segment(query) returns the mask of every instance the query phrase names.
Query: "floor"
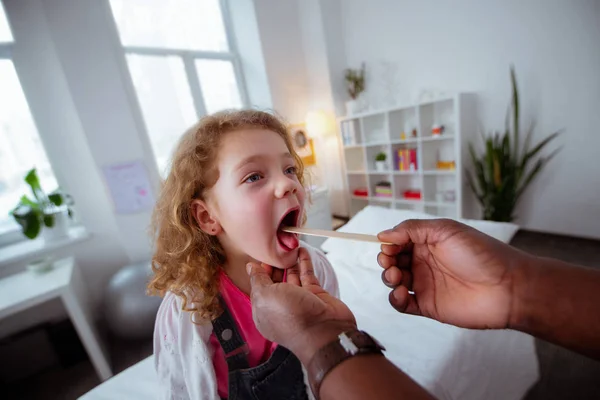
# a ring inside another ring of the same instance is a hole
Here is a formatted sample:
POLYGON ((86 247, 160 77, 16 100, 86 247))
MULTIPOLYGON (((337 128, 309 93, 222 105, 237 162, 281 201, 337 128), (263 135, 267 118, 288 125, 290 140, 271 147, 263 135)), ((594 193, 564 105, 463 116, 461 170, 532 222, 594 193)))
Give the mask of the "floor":
MULTIPOLYGON (((88 359, 65 369, 58 367, 44 371, 36 376, 11 384, 4 390, 0 391, 0 398, 8 400, 75 400, 99 384, 100 380, 88 359)), ((113 373, 117 374, 152 354, 152 339, 135 341, 121 339, 105 334, 107 341, 112 362, 113 373)))
MULTIPOLYGON (((545 342, 538 340, 536 344, 540 366, 541 379, 528 393, 525 400, 584 399, 600 399, 600 363, 545 342)), ((39 399, 55 399, 68 400, 75 399, 97 385, 99 381, 89 361, 84 361, 67 369, 53 369, 10 385, 0 391, 2 399, 34 400, 39 399)), ((600 242, 524 231, 520 231, 513 240, 512 244, 516 247, 538 255, 553 257, 577 264, 600 268, 600 242)), ((110 349, 114 372, 118 373, 152 353, 152 340, 136 341, 126 341, 109 337, 110 349)))

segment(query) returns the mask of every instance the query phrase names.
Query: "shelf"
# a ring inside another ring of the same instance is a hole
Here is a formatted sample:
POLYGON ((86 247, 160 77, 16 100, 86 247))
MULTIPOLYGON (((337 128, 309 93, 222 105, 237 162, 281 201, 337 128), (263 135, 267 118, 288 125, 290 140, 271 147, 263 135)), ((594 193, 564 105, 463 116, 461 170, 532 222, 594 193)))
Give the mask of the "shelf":
POLYGON ((402 199, 396 199, 395 202, 399 204, 410 204, 419 205, 423 203, 422 200, 418 200, 402 199))
POLYGON ((42 237, 32 240, 24 239, 20 242, 3 247, 0 257, 0 268, 5 265, 23 260, 29 258, 33 259, 39 257, 49 255, 56 251, 72 246, 90 239, 91 235, 87 232, 83 226, 69 227, 68 236, 51 241, 46 242, 42 237))
POLYGON ((384 197, 370 196, 366 197, 362 196, 358 196, 352 195, 351 198, 357 200, 370 201, 391 202, 395 200, 391 197, 384 197))
POLYGON ((430 175, 437 176, 435 175, 442 176, 451 176, 456 174, 456 170, 427 170, 422 172, 425 175, 430 175))
POLYGON ((371 116, 382 115, 395 111, 408 110, 413 109, 419 106, 426 106, 431 105, 435 103, 439 103, 454 100, 454 94, 448 94, 435 99, 420 101, 415 104, 414 103, 408 104, 401 104, 390 107, 384 109, 372 111, 366 111, 352 115, 344 116, 336 119, 340 122, 359 119, 371 116))
POLYGON ((380 142, 375 142, 365 143, 364 146, 367 147, 385 146, 386 146, 390 144, 389 141, 382 141, 380 142))
POLYGON ((432 142, 450 140, 454 140, 456 136, 452 135, 443 135, 438 137, 433 137, 431 136, 414 138, 402 140, 383 141, 366 143, 362 144, 348 145, 343 146, 344 149, 353 149, 365 147, 371 147, 382 146, 395 145, 414 144, 420 142, 432 142))
POLYGON ((441 207, 452 208, 456 207, 457 204, 454 202, 440 202, 430 201, 426 201, 425 204, 425 206, 436 207, 441 207))
POLYGON ((394 170, 393 173, 395 175, 403 175, 416 176, 420 174, 420 171, 404 171, 394 170))
POLYGON ((389 175, 393 172, 391 171, 379 171, 371 170, 367 171, 361 170, 355 170, 351 171, 347 171, 347 174, 350 175, 389 175))
POLYGON ((403 139, 392 140, 391 143, 392 145, 403 144, 408 144, 415 143, 419 142, 420 138, 418 137, 416 138, 412 138, 401 140, 403 139))
POLYGON ((422 200, 401 199, 390 197, 385 197, 371 196, 367 197, 359 196, 352 195, 351 198, 356 200, 369 201, 375 201, 384 202, 388 203, 393 202, 400 204, 409 205, 419 205, 424 204, 422 200))
POLYGON ((452 140, 455 138, 454 135, 441 135, 439 136, 428 136, 420 138, 423 142, 439 141, 448 140, 452 140))

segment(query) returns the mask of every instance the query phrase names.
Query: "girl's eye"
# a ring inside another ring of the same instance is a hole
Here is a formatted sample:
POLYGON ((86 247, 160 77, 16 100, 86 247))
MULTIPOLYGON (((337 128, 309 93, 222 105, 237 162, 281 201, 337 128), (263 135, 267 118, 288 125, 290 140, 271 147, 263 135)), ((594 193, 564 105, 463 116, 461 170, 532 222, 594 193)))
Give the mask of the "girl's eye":
POLYGON ((261 176, 258 174, 254 174, 250 176, 245 180, 245 183, 252 183, 257 181, 261 179, 261 176))
POLYGON ((297 171, 297 168, 295 167, 290 167, 285 170, 286 175, 287 174, 293 174, 295 175, 297 171))

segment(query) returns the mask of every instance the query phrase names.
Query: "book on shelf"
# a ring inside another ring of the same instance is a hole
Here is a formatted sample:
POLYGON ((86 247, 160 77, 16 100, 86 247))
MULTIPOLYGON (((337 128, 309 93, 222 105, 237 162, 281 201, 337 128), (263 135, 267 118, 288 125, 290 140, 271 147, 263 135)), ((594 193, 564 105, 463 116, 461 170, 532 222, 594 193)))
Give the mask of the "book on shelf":
POLYGON ((355 126, 353 121, 346 121, 341 124, 342 135, 342 139, 344 146, 348 146, 355 145, 356 143, 356 139, 355 126))
POLYGON ((418 163, 417 162, 417 149, 400 149, 396 151, 395 157, 397 168, 397 170, 402 171, 416 171, 418 163))

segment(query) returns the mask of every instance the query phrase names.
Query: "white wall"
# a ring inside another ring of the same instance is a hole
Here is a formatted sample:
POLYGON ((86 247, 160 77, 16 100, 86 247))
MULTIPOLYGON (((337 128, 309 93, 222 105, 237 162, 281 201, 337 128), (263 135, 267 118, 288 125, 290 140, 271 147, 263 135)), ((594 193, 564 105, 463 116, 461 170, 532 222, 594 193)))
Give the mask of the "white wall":
MULTIPOLYGON (((357 66, 365 60, 372 73, 384 60, 397 68, 401 80, 399 100, 411 100, 423 88, 435 88, 478 93, 480 101, 481 121, 486 130, 502 129, 510 92, 509 65, 515 64, 521 94, 524 125, 534 117, 537 123, 535 139, 540 140, 553 131, 564 128, 565 132, 554 146, 563 145, 563 149, 529 189, 517 211, 520 225, 528 229, 600 238, 600 169, 598 165, 600 113, 600 2, 592 0, 563 1, 559 0, 499 1, 462 0, 441 2, 419 2, 404 0, 375 0, 367 3, 361 0, 343 0, 342 5, 343 35, 345 42, 345 55, 349 66, 357 66)), ((382 94, 370 92, 368 98, 380 98, 382 94)))
POLYGON ((254 0, 258 28, 272 100, 273 108, 291 123, 298 123, 304 120, 307 109, 307 71, 305 67, 305 58, 298 16, 300 0, 275 1, 269 0, 254 0))
MULTIPOLYGON (((339 65, 344 65, 341 36, 328 33, 341 31, 339 0, 329 0, 325 4, 319 0, 290 0, 275 2, 268 0, 254 0, 260 39, 272 97, 273 108, 291 123, 303 123, 308 111, 323 110, 330 113, 339 112, 339 104, 334 97, 334 88, 338 86, 339 65)), ((343 178, 337 137, 333 131, 315 140, 315 149, 318 166, 309 169, 313 184, 324 185, 329 188, 331 208, 334 214, 347 215, 346 201, 343 191, 343 178)))

